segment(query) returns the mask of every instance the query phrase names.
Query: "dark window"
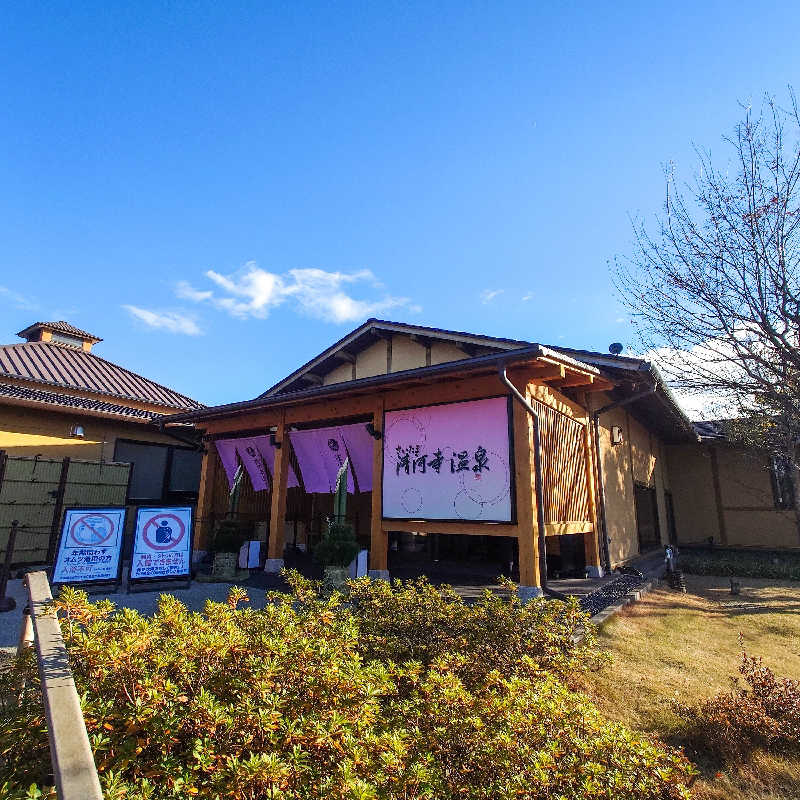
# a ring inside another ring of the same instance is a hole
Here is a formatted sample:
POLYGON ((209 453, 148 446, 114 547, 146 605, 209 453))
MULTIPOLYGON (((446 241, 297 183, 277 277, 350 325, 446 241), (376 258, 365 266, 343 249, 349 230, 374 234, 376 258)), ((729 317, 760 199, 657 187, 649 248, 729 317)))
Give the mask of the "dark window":
POLYGON ((152 502, 178 502, 193 499, 198 493, 202 454, 197 451, 181 447, 124 440, 118 440, 115 446, 114 461, 131 463, 132 467, 127 501, 135 503, 152 502))
POLYGON ((795 467, 791 460, 781 456, 774 456, 771 460, 771 474, 774 504, 777 509, 790 509, 794 508, 795 503, 793 473, 795 467))

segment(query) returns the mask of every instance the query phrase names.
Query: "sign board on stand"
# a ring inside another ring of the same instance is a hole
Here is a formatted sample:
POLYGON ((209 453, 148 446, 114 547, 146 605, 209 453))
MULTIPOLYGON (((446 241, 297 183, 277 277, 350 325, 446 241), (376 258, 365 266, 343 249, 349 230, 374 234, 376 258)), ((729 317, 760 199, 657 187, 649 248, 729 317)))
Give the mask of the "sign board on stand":
POLYGON ((60 537, 53 569, 52 582, 54 586, 65 585, 119 584, 121 576, 121 551, 126 513, 125 507, 104 507, 100 508, 67 508, 64 513, 60 537))
POLYGON ((141 583, 178 580, 191 581, 192 515, 192 508, 188 506, 177 507, 142 507, 137 509, 137 517, 129 576, 129 588, 141 583))

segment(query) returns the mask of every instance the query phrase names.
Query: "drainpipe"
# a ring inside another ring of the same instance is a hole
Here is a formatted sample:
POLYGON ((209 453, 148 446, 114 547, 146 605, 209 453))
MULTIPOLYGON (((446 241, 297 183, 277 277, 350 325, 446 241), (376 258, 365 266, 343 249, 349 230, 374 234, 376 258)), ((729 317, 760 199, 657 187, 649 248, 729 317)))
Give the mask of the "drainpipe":
POLYGON ((625 406, 637 400, 655 393, 658 385, 654 383, 645 390, 637 393, 625 399, 613 402, 593 412, 592 417, 594 431, 595 461, 597 466, 598 484, 599 513, 602 531, 602 552, 603 566, 607 572, 611 572, 611 566, 608 530, 606 514, 605 490, 599 439, 599 416, 611 410, 625 406))
POLYGON ((498 374, 500 379, 511 392, 513 396, 526 410, 532 418, 533 423, 534 469, 539 549, 539 566, 541 586, 543 592, 548 595, 563 600, 567 599, 566 595, 549 588, 548 583, 546 555, 545 520, 543 502, 543 488, 539 414, 508 378, 505 366, 501 364, 498 368, 498 374))

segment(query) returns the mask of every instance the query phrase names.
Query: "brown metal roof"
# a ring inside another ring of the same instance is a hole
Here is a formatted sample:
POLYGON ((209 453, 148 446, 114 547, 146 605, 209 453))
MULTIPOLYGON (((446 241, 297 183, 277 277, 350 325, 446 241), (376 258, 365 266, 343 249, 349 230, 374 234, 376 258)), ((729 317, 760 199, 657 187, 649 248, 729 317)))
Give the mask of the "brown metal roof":
POLYGON ((122 405, 78 396, 42 390, 6 383, 0 381, 0 397, 58 406, 71 409, 130 417, 147 421, 159 416, 156 412, 151 412, 122 405))
POLYGON ((205 407, 192 399, 88 352, 44 342, 27 342, 11 345, 0 346, 0 376, 4 376, 48 385, 75 389, 182 410, 197 410, 205 407))
POLYGON ((95 343, 103 341, 102 339, 92 334, 82 330, 64 321, 40 322, 34 323, 16 334, 22 338, 28 338, 30 334, 40 329, 50 330, 49 331, 62 333, 84 339, 90 340, 95 343))

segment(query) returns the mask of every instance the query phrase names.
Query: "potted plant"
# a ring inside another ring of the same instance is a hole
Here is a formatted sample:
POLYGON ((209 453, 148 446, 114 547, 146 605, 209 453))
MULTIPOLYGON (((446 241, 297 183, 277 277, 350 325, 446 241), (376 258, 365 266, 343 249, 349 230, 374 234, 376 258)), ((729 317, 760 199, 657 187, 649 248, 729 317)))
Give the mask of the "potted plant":
POLYGON ((334 514, 328 521, 327 530, 314 551, 315 558, 324 568, 324 583, 333 588, 341 587, 349 577, 348 567, 359 551, 359 546, 352 526, 346 523, 347 473, 350 459, 346 459, 337 475, 334 503, 334 514))

